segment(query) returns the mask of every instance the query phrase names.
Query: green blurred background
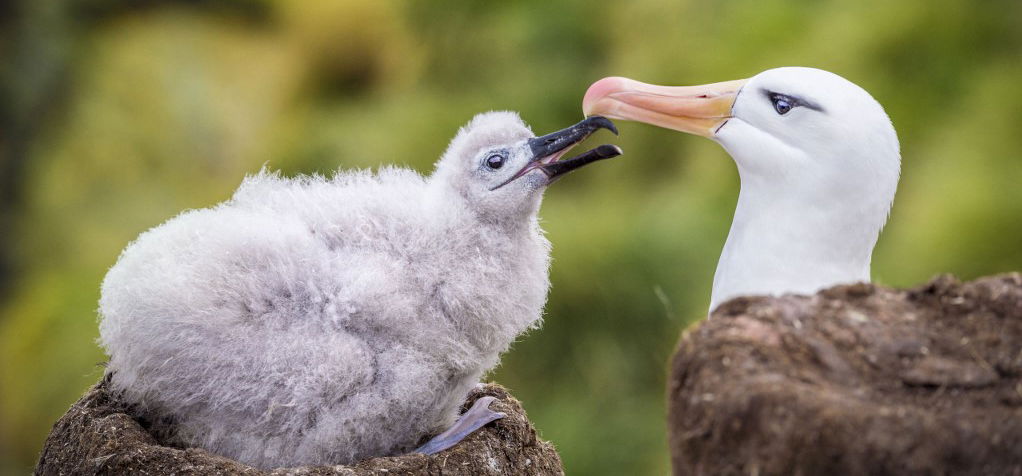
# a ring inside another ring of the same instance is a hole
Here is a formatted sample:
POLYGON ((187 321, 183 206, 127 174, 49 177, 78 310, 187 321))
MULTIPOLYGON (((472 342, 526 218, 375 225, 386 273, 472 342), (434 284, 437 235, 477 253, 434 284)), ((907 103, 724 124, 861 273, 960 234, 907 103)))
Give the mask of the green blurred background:
MULTIPOLYGON (((52 422, 101 374, 96 322, 99 283, 123 247, 138 234, 185 209, 210 206, 229 197, 244 175, 266 164, 293 174, 399 163, 427 173, 458 127, 479 111, 515 109, 540 133, 579 121, 581 95, 592 81, 611 74, 664 84, 696 84, 747 77, 767 68, 789 65, 815 66, 839 73, 866 88, 888 109, 903 143, 903 176, 891 219, 874 255, 876 281, 906 287, 947 271, 965 278, 1022 268, 1022 3, 1017 0, 821 1, 466 1, 242 1, 18 0, 0 5, 0 474, 29 472, 52 422)), ((739 186, 735 168, 722 150, 710 141, 637 124, 620 123, 623 158, 591 167, 551 187, 541 214, 554 248, 553 285, 544 328, 520 340, 493 377, 521 398, 543 437, 557 444, 569 474, 662 474, 668 471, 663 400, 666 363, 681 329, 705 316, 713 270, 729 225, 739 186)))

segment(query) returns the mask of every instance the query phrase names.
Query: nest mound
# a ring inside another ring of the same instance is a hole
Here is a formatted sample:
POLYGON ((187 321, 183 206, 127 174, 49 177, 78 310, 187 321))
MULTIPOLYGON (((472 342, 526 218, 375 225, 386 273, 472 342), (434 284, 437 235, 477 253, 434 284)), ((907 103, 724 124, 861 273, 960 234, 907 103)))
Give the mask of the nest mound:
POLYGON ((45 443, 35 473, 42 475, 81 474, 264 475, 338 475, 353 476, 386 474, 399 475, 519 475, 563 475, 561 459, 552 445, 539 439, 522 406, 504 387, 492 384, 473 390, 465 403, 464 411, 477 399, 489 395, 497 398, 489 407, 508 415, 475 432, 456 446, 432 456, 414 454, 370 459, 351 466, 312 466, 261 470, 198 448, 181 448, 161 445, 110 393, 105 380, 94 386, 57 421, 45 443))
POLYGON ((809 296, 739 298, 721 305, 710 319, 684 334, 673 358, 668 386, 669 436, 674 472, 683 474, 1022 474, 1022 274, 1011 273, 963 283, 947 275, 915 289, 899 290, 866 284, 840 286, 809 296))

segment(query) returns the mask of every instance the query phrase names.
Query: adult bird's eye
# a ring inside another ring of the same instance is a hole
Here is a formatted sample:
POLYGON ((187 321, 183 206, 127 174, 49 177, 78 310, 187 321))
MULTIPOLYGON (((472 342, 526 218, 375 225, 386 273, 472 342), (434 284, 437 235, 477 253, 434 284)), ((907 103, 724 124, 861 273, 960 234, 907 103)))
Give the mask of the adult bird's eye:
POLYGON ((492 169, 498 169, 502 167, 505 161, 505 157, 498 154, 495 154, 488 157, 486 161, 486 165, 492 169))
POLYGON ((776 111, 779 115, 783 115, 789 112, 795 105, 791 99, 782 95, 775 95, 777 94, 771 96, 771 100, 776 111))

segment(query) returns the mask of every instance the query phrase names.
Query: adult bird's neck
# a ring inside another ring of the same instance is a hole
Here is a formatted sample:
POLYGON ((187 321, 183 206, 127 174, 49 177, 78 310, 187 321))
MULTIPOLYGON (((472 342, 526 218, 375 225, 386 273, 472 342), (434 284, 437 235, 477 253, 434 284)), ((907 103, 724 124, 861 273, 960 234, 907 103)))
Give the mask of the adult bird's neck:
POLYGON ((845 197, 837 197, 790 189, 779 190, 778 184, 744 179, 731 229, 715 272, 710 309, 731 298, 743 295, 778 295, 787 293, 808 294, 839 283, 869 281, 871 253, 886 214, 885 210, 845 197))

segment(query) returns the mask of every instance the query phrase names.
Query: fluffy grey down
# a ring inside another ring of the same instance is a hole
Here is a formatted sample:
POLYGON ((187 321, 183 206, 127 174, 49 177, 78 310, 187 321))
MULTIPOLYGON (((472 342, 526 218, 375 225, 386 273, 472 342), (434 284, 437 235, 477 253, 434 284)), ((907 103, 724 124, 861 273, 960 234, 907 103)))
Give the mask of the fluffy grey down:
POLYGON ((452 424, 469 389, 490 369, 519 334, 539 326, 548 288, 549 245, 538 224, 537 213, 547 180, 539 169, 491 193, 489 189, 508 177, 529 159, 525 140, 534 135, 514 112, 481 113, 459 132, 428 178, 401 168, 336 173, 333 177, 307 176, 288 178, 266 171, 247 177, 231 199, 212 208, 188 211, 146 232, 126 248, 103 282, 100 304, 100 342, 108 354, 113 387, 145 417, 172 421, 173 434, 164 436, 263 468, 315 464, 346 464, 369 457, 403 453, 452 424), (497 171, 482 166, 492 150, 509 151, 508 165, 497 171))

